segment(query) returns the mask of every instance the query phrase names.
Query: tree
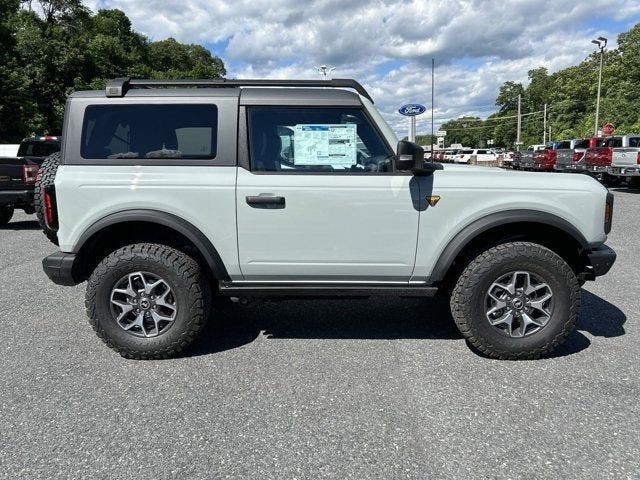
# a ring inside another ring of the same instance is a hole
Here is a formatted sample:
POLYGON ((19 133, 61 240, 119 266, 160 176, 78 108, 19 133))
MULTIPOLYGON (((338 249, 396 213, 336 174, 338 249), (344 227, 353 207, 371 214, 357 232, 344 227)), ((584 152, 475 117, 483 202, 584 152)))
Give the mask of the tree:
POLYGON ((113 9, 99 10, 95 15, 83 6, 81 0, 0 0, 0 142, 15 142, 32 133, 61 133, 65 99, 75 89, 104 89, 107 79, 121 76, 161 78, 216 78, 225 74, 224 62, 201 46, 181 43, 172 38, 151 43, 148 39, 133 30, 130 21, 122 11, 113 9))

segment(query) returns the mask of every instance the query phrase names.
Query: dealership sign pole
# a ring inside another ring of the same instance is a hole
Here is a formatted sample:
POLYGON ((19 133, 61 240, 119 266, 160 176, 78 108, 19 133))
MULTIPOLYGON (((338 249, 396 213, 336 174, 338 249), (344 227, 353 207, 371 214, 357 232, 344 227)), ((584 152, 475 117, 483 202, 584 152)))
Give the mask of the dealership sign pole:
POLYGON ((408 138, 410 142, 415 142, 415 138, 416 124, 415 117, 422 114, 426 111, 426 107, 422 105, 418 104, 406 104, 401 107, 398 112, 403 115, 409 117, 409 133, 408 138))

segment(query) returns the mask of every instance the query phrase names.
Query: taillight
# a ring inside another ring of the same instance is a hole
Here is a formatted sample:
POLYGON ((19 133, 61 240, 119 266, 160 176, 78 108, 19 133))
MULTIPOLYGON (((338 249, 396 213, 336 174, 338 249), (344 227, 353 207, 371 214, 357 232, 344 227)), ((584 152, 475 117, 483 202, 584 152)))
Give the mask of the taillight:
POLYGON ((39 168, 38 164, 27 164, 22 166, 22 179, 25 184, 35 184, 39 168))
POLYGON ((582 152, 574 152, 572 157, 572 161, 574 162, 578 162, 582 158, 583 154, 582 152))
POLYGON ((54 191, 50 188, 45 188, 43 197, 44 209, 44 217, 47 227, 53 230, 57 230, 58 225, 57 222, 57 215, 56 206, 55 195, 54 191))
POLYGON ((640 151, 637 155, 637 164, 640 165, 640 151))

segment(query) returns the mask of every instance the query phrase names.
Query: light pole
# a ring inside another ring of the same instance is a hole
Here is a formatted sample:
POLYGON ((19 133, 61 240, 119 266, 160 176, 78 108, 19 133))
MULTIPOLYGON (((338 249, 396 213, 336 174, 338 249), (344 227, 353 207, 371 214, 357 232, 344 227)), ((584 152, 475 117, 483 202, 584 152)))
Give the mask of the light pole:
POLYGON ((599 113, 600 101, 601 89, 603 66, 604 50, 606 46, 607 42, 607 38, 602 37, 598 37, 597 39, 592 40, 592 43, 595 44, 600 51, 600 63, 598 79, 597 97, 595 117, 594 136, 598 136, 599 118, 599 113))
POLYGON ((323 75, 323 79, 327 81, 327 75, 330 75, 332 71, 333 71, 337 68, 335 67, 330 67, 330 68, 325 65, 323 65, 319 67, 315 67, 318 72, 319 73, 323 75))

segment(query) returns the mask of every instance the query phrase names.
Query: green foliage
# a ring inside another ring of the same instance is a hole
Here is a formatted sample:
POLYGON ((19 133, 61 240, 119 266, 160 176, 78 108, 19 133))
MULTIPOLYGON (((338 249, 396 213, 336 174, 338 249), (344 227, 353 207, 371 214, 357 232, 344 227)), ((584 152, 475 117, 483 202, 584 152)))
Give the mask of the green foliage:
MULTIPOLYGON (((525 89, 522 84, 508 81, 501 86, 496 101, 499 111, 484 121, 472 121, 465 117, 448 122, 440 128, 448 130, 447 143, 463 143, 466 147, 482 146, 485 140, 494 138, 496 147, 512 147, 516 139, 517 109, 518 94, 522 96, 522 114, 535 113, 523 116, 521 138, 525 145, 541 143, 543 138, 543 105, 548 104, 548 125, 551 129, 551 139, 567 139, 591 136, 594 130, 598 72, 600 59, 599 52, 595 52, 579 64, 551 74, 543 67, 533 69, 528 72, 529 84, 525 89)), ((640 33, 640 23, 618 37, 618 48, 605 52, 599 122, 600 126, 609 121, 616 126, 616 133, 640 133, 640 33)))
POLYGON ((103 89, 107 79, 122 76, 153 78, 218 78, 226 74, 223 61, 199 45, 184 45, 173 39, 152 42, 132 29, 131 22, 121 10, 101 10, 94 14, 84 7, 80 0, 0 0, 0 143, 15 142, 32 133, 61 133, 65 98, 76 89, 103 89))

